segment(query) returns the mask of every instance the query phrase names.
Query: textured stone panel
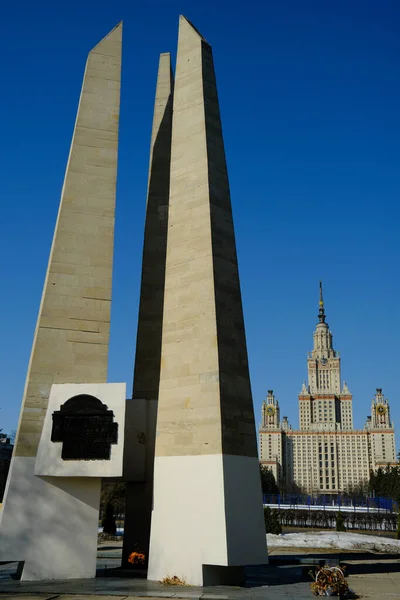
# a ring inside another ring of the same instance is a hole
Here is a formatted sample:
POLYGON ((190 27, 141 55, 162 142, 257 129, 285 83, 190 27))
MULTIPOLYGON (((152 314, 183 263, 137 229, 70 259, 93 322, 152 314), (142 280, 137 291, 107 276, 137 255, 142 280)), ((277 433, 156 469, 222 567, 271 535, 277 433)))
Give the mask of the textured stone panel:
POLYGON ((156 444, 156 456, 174 456, 223 453, 257 457, 254 416, 250 383, 230 195, 211 47, 185 18, 181 17, 180 23, 173 109, 170 196, 164 306, 161 371, 156 444))

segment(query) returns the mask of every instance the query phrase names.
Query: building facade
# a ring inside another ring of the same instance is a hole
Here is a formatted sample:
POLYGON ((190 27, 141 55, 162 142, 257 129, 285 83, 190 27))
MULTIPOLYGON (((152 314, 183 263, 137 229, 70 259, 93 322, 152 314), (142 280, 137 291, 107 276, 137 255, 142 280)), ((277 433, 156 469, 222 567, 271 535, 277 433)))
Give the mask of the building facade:
POLYGON ((298 430, 292 429, 286 416, 281 419, 279 403, 271 389, 262 405, 262 419, 259 431, 260 453, 260 462, 271 469, 280 488, 289 491, 303 491, 310 494, 338 494, 355 487, 363 481, 368 480, 370 471, 396 462, 394 426, 390 418, 390 406, 380 387, 376 390, 371 406, 371 414, 362 430, 353 429, 352 396, 345 382, 341 383, 341 356, 333 349, 333 337, 326 320, 321 283, 318 321, 314 335, 314 348, 308 355, 308 384, 304 382, 298 398, 300 426, 298 430))

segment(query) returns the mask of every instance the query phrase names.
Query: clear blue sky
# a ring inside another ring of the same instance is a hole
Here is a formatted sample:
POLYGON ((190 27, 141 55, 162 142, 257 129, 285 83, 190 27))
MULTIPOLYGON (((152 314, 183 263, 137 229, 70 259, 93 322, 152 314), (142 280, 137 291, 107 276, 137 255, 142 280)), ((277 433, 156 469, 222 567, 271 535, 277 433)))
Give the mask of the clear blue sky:
POLYGON ((120 19, 124 20, 123 69, 114 279, 109 380, 132 382, 149 147, 158 53, 170 50, 175 58, 179 12, 187 15, 213 46, 232 194, 256 418, 259 422, 261 402, 268 388, 273 388, 293 426, 298 424, 297 396, 306 373, 306 354, 312 347, 312 333, 317 321, 319 278, 324 280, 327 320, 333 330, 335 347, 342 352, 342 374, 354 396, 355 425, 363 426, 375 388, 381 387, 389 398, 400 441, 400 381, 399 354, 400 332, 399 222, 400 172, 400 3, 396 0, 372 3, 366 0, 304 1, 150 0, 145 2, 92 0, 63 2, 22 0, 3 6, 0 42, 2 94, 0 196, 1 200, 0 245, 2 287, 0 319, 0 425, 6 432, 16 428, 29 355, 87 53, 120 19))

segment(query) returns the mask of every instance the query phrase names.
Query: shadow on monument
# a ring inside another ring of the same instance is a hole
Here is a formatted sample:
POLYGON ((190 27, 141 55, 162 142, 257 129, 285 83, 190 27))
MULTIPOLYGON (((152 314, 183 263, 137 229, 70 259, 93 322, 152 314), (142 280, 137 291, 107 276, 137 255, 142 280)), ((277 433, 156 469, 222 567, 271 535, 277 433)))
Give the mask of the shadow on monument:
POLYGON ((215 301, 220 381, 221 415, 223 432, 222 439, 222 454, 254 457, 258 456, 253 407, 240 285, 236 246, 228 176, 215 72, 211 46, 203 40, 201 44, 204 87, 204 102, 210 206, 215 292, 215 301))
MULTIPOLYGON (((166 255, 168 221, 171 149, 172 113, 173 90, 169 95, 154 144, 150 165, 143 251, 143 262, 134 375, 133 396, 131 402, 143 398, 150 400, 158 400, 158 395, 161 361, 161 353, 166 255)), ((125 531, 122 561, 123 569, 131 569, 133 574, 140 572, 128 562, 129 555, 136 549, 145 554, 147 567, 149 548, 153 491, 154 448, 155 440, 156 414, 153 420, 147 424, 148 428, 146 451, 146 480, 141 482, 127 482, 125 521, 125 531)))
MULTIPOLYGON (((87 552, 92 552, 93 546, 96 542, 97 532, 89 539, 85 532, 81 530, 81 523, 79 517, 72 512, 66 512, 66 506, 62 506, 65 499, 65 491, 71 478, 39 477, 44 481, 52 485, 53 494, 45 503, 41 497, 40 514, 45 514, 51 523, 57 522, 57 529, 47 528, 38 529, 35 525, 38 513, 36 507, 37 500, 34 495, 28 479, 18 478, 19 497, 23 498, 29 495, 31 499, 30 505, 32 509, 17 511, 18 521, 13 523, 13 528, 26 533, 21 535, 19 548, 29 543, 31 528, 35 527, 35 538, 43 538, 37 542, 49 548, 49 561, 51 554, 51 548, 57 547, 56 543, 60 538, 64 540, 65 552, 68 552, 68 543, 71 538, 71 531, 74 532, 73 546, 70 551, 74 551, 76 544, 86 549, 87 552)), ((77 500, 91 508, 97 508, 93 503, 95 497, 89 493, 82 481, 78 481, 76 491, 77 500)), ((15 560, 3 561, 3 564, 16 564, 16 570, 11 576, 16 579, 20 579, 24 570, 25 561, 16 562, 11 550, 10 555, 15 560)), ((92 481, 90 488, 96 489, 96 481, 92 481)), ((40 560, 39 556, 33 556, 32 561, 40 560)))

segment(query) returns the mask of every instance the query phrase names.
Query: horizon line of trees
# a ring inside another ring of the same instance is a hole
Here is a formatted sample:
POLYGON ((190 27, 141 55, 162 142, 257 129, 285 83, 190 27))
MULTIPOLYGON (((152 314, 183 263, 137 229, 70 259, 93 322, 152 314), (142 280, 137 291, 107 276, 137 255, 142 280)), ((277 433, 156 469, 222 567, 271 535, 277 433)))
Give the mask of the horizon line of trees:
MULTIPOLYGON (((361 497, 365 498, 370 497, 386 497, 400 503, 400 464, 392 466, 389 465, 384 468, 380 467, 375 471, 371 471, 369 480, 364 480, 355 485, 348 485, 340 495, 352 498, 361 497)), ((289 487, 284 485, 278 486, 273 473, 271 469, 265 465, 260 464, 260 474, 262 490, 263 494, 270 494, 274 495, 278 494, 291 493, 308 495, 307 491, 294 483, 289 487)))

